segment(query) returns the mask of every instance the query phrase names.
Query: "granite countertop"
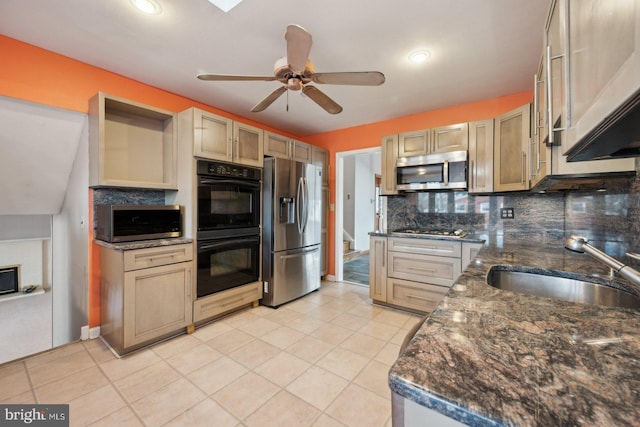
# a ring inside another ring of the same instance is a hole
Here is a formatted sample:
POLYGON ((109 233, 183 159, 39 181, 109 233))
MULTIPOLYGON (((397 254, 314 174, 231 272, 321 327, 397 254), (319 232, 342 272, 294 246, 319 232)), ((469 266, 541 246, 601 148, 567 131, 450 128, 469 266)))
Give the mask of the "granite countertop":
POLYGON ((411 238, 435 240, 440 240, 457 241, 469 243, 484 243, 486 240, 486 236, 472 232, 463 237, 438 235, 418 234, 406 233, 391 231, 378 230, 378 231, 369 232, 369 236, 394 237, 411 238))
POLYGON ((93 241, 98 245, 112 249, 119 250, 129 250, 149 248, 175 245, 192 243, 193 239, 182 237, 178 238, 157 239, 126 242, 112 243, 96 239, 93 241))
POLYGON ((481 426, 486 425, 543 426, 572 425, 599 426, 640 425, 640 311, 604 307, 553 300, 496 289, 486 284, 486 275, 492 265, 532 267, 536 269, 599 275, 606 281, 607 268, 587 255, 564 250, 563 241, 532 241, 480 235, 487 241, 476 258, 463 273, 437 308, 425 321, 389 372, 389 385, 395 393, 467 424, 481 426))

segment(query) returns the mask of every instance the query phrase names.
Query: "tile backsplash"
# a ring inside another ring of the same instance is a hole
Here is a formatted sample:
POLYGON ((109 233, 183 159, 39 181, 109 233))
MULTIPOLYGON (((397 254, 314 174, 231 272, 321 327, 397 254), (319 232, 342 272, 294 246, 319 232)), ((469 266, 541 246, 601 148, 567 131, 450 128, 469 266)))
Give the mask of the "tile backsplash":
POLYGON ((476 233, 491 236, 561 239, 572 234, 584 235, 596 246, 605 249, 610 242, 619 242, 633 252, 640 252, 640 180, 636 177, 623 184, 618 184, 604 191, 546 193, 542 194, 521 192, 485 195, 472 195, 465 192, 435 192, 409 193, 404 196, 387 196, 387 230, 391 231, 408 227, 473 229, 476 233), (500 208, 514 208, 514 219, 500 218, 500 208))

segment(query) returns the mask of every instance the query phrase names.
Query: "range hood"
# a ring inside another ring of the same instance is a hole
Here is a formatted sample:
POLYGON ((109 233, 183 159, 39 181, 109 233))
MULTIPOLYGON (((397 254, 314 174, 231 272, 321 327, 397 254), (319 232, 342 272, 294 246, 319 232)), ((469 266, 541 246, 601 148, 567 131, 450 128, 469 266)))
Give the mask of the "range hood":
POLYGON ((640 91, 638 91, 597 126, 567 152, 567 158, 569 162, 630 157, 640 157, 640 91))
POLYGON ((632 178, 637 174, 632 171, 628 172, 613 172, 605 173, 583 174, 551 175, 545 177, 530 191, 535 192, 575 191, 591 191, 605 189, 610 189, 617 186, 627 185, 632 178))
POLYGON ((628 186, 630 180, 636 176, 635 158, 623 158, 578 162, 567 162, 566 157, 561 154, 561 145, 546 146, 546 155, 543 162, 548 173, 530 190, 534 192, 569 191, 583 191, 607 189, 612 189, 622 186, 628 186))

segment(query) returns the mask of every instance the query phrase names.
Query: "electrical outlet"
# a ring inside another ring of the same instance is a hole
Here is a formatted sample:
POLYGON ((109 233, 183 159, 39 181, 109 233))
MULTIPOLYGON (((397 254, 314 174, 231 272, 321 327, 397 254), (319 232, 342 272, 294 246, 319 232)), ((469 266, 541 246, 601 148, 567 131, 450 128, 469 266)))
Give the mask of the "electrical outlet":
POLYGON ((513 219, 515 218, 514 213, 514 209, 512 208, 501 208, 500 211, 500 215, 501 219, 513 219))

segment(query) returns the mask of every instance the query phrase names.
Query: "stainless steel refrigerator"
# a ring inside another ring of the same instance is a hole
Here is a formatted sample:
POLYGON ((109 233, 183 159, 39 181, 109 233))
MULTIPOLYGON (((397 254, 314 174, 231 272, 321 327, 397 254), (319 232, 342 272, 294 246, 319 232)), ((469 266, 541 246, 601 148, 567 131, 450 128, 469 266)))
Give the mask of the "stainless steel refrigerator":
POLYGON ((321 219, 321 195, 322 171, 321 167, 293 160, 277 158, 265 158, 263 173, 263 221, 262 276, 264 282, 262 304, 275 307, 312 292, 320 287, 321 219))

